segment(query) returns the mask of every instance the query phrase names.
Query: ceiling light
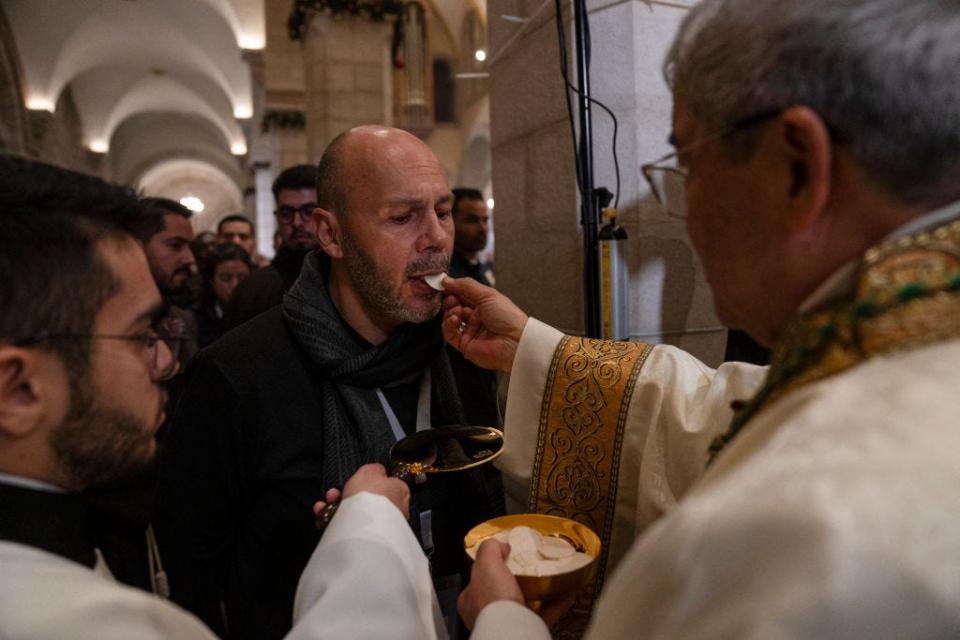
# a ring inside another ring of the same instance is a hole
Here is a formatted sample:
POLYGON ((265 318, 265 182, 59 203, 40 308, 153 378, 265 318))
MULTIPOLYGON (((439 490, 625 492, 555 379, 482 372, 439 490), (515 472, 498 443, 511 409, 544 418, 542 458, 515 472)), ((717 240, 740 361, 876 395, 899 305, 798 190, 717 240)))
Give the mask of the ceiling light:
POLYGON ((97 139, 90 142, 88 146, 91 151, 98 153, 107 153, 109 149, 109 145, 107 141, 101 139, 97 139))
POLYGON ((247 154, 247 146, 245 142, 241 141, 239 142, 231 143, 231 153, 235 155, 240 156, 247 154))
POLYGON ((199 213, 204 210, 204 204, 201 199, 191 194, 181 198, 179 202, 184 206, 194 212, 199 213))
POLYGON ((238 119, 247 119, 253 117, 253 109, 249 106, 234 106, 234 117, 238 119))
POLYGON ((248 50, 261 50, 265 48, 265 40, 263 36, 245 34, 241 34, 238 39, 238 44, 241 49, 248 50))
POLYGON ((480 49, 475 52, 475 59, 480 62, 481 62, 485 61, 487 56, 485 50, 480 49))
POLYGON ((25 101, 27 109, 37 111, 47 111, 51 113, 55 112, 55 105, 53 101, 45 97, 37 96, 30 96, 25 101))
POLYGON ((494 207, 494 200, 491 196, 490 198, 488 198, 486 202, 488 209, 493 209, 494 207))

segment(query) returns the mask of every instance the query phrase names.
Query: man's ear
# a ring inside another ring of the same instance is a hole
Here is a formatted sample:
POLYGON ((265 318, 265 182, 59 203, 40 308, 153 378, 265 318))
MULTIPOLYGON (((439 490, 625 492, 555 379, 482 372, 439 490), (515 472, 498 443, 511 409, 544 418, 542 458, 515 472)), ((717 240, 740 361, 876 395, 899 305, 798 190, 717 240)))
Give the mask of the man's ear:
POLYGON ((343 254, 342 237, 340 224, 336 214, 333 212, 319 207, 314 210, 313 217, 316 224, 318 240, 321 247, 326 254, 332 258, 342 258, 343 254))
POLYGON ((15 438, 26 436, 40 425, 52 407, 46 406, 52 383, 44 372, 43 359, 37 350, 17 347, 3 343, 0 347, 0 433, 15 438))
POLYGON ((832 163, 833 149, 831 137, 826 125, 816 112, 806 106, 796 106, 785 109, 779 120, 781 149, 786 166, 790 173, 787 183, 790 191, 786 195, 787 213, 787 225, 793 230, 805 229, 814 224, 823 213, 829 200, 832 184, 832 163))

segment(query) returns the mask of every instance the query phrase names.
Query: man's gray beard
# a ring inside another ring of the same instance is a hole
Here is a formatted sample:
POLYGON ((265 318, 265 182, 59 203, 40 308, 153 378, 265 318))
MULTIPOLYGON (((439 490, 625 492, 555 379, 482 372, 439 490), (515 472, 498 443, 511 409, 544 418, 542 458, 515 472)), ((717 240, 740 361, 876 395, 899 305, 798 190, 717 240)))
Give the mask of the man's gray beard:
POLYGON ((72 386, 70 409, 64 422, 50 434, 50 442, 61 470, 73 487, 84 488, 105 483, 132 475, 147 466, 151 458, 142 453, 148 450, 153 434, 147 425, 143 425, 130 413, 123 410, 96 406, 89 380, 82 380, 72 386))
MULTIPOLYGON (((389 277, 380 270, 373 260, 356 245, 348 233, 343 230, 344 259, 348 274, 354 288, 366 308, 389 320, 399 322, 423 323, 439 314, 443 298, 438 291, 435 296, 435 303, 425 310, 419 310, 405 306, 399 292, 391 284, 389 277)), ((436 252, 417 259, 406 268, 404 276, 436 269, 447 271, 451 257, 444 252, 436 252)))

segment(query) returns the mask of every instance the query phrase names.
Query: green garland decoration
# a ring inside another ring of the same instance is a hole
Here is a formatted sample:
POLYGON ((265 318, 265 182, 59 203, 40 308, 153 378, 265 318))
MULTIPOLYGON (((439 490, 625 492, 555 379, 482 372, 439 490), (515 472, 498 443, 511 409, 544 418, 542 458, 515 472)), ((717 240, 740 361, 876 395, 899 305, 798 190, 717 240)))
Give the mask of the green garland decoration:
POLYGON ((402 14, 404 4, 402 0, 294 0, 292 10, 287 22, 288 30, 290 38, 295 41, 303 41, 307 28, 307 17, 310 12, 327 12, 334 16, 346 14, 357 16, 364 16, 375 22, 385 22, 390 17, 399 18, 402 14))

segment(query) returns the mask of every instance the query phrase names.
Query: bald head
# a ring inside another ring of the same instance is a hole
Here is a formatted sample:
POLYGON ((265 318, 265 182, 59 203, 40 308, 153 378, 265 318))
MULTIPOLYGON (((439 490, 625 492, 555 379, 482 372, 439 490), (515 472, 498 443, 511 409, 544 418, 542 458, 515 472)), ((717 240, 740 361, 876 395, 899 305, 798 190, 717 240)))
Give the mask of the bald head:
POLYGON ((439 312, 441 301, 439 294, 427 285, 424 278, 445 271, 448 267, 453 243, 452 196, 444 169, 428 146, 408 132, 383 126, 361 126, 341 134, 329 145, 318 167, 318 208, 314 211, 320 248, 330 259, 329 291, 334 304, 350 326, 371 343, 379 344, 403 323, 428 321, 439 312))
POLYGON ((380 175, 409 162, 440 165, 430 148, 417 137, 404 130, 378 125, 362 125, 343 132, 328 145, 319 163, 317 171, 317 194, 319 207, 344 216, 350 207, 350 195, 353 189, 362 188, 380 175))

